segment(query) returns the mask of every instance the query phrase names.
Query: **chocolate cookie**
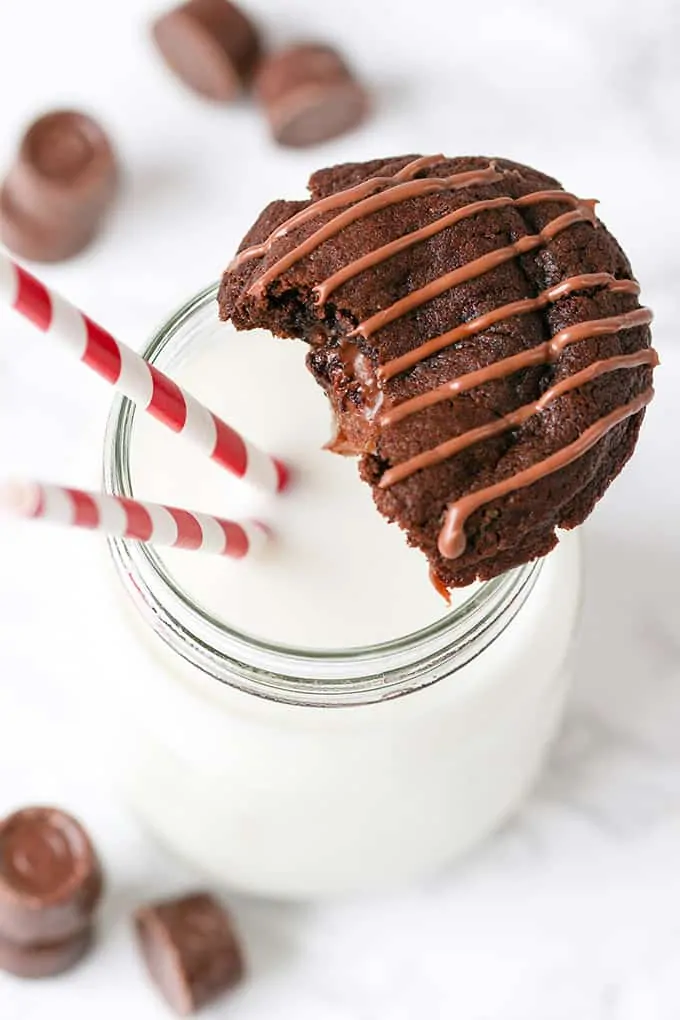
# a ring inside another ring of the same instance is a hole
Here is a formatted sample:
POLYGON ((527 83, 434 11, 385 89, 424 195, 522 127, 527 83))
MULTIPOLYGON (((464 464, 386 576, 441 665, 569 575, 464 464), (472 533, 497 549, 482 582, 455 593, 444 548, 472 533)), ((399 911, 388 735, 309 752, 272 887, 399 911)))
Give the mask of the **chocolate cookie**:
POLYGON ((301 337, 310 344, 308 366, 331 400, 339 427, 335 450, 360 456, 360 474, 372 487, 378 510, 405 530, 410 543, 426 552, 436 579, 448 588, 483 580, 548 552, 557 542, 556 529, 580 525, 633 452, 646 405, 653 395, 651 376, 658 357, 650 347, 651 312, 639 305, 639 289, 621 247, 595 215, 595 202, 566 192, 555 179, 509 160, 474 157, 408 156, 323 169, 311 177, 309 201, 271 203, 252 227, 222 281, 219 313, 241 329, 263 326, 279 336, 301 337))

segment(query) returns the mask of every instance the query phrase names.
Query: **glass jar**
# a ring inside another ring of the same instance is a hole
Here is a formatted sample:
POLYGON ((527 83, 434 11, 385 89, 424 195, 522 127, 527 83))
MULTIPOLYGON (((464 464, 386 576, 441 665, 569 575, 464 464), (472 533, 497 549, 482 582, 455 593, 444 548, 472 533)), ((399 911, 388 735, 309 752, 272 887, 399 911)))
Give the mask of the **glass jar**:
MULTIPOLYGON (((149 650, 149 670, 144 677, 122 678, 121 694, 126 722, 124 781, 130 803, 161 839, 227 886, 263 895, 298 898, 343 894, 401 884, 437 869, 484 838, 516 810, 532 787, 560 720, 568 684, 566 658, 577 615, 580 591, 579 539, 572 533, 547 557, 481 585, 461 607, 428 628, 382 645, 327 653, 280 647, 248 637, 213 618, 184 592, 152 548, 116 539, 109 542, 132 638, 149 650)), ((154 337, 144 353, 149 361, 170 372, 188 346, 199 342, 215 315, 213 286, 188 303, 154 337)), ((114 404, 104 447, 105 488, 119 495, 134 496, 129 464, 136 408, 120 397, 114 404)))

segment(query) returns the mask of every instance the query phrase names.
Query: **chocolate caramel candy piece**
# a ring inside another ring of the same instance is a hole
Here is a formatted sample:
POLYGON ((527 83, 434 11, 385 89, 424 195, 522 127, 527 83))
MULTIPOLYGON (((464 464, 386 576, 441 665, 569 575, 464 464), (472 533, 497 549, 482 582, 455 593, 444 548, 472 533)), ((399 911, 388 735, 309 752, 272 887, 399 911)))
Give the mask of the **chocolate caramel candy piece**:
POLYGON ((134 918, 139 944, 152 979, 170 1006, 180 1015, 189 1015, 238 983, 243 976, 244 968, 242 954, 227 913, 210 894, 194 894, 177 899, 146 905, 137 910, 134 918))
POLYGON ((264 58, 258 69, 255 80, 255 94, 267 117, 273 136, 282 145, 296 147, 312 145, 338 136, 356 127, 365 117, 370 106, 366 90, 356 80, 341 56, 329 46, 309 43, 296 45, 264 58))
POLYGON ((119 176, 117 163, 111 144, 101 127, 90 117, 78 112, 65 110, 49 113, 34 122, 23 137, 17 156, 0 191, 0 240, 20 257, 47 262, 59 261, 77 254, 95 237, 116 194, 119 176))
POLYGON ((165 62, 187 86, 207 98, 225 102, 233 99, 241 92, 251 76, 260 53, 260 42, 256 28, 237 6, 226 0, 190 0, 188 2, 167 12, 154 23, 152 30, 156 44, 165 62))
POLYGON ((65 812, 50 807, 34 807, 16 812, 0 823, 0 937, 18 947, 44 946, 75 938, 90 927, 93 913, 102 893, 102 872, 92 844, 81 825, 65 812))
POLYGON ((52 977, 71 969, 82 959, 91 947, 93 939, 93 929, 91 925, 69 939, 35 946, 25 946, 0 938, 0 969, 17 977, 33 979, 52 977))

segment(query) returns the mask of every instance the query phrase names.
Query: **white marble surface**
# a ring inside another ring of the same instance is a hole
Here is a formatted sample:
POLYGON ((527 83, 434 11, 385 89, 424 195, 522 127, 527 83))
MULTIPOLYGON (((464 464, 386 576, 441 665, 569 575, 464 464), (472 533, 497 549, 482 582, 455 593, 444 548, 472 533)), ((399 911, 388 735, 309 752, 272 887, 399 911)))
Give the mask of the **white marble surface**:
MULTIPOLYGON (((563 734, 536 794, 517 820, 471 859, 420 889, 376 901, 304 909, 236 899, 233 905, 252 960, 252 979, 240 994, 208 1015, 285 1020, 412 1020, 676 1020, 680 1013, 680 571, 678 454, 680 207, 676 191, 680 172, 680 9, 675 0, 516 0, 472 4, 455 0, 296 0, 252 0, 280 37, 319 35, 341 41, 376 88, 378 115, 362 132, 313 152, 276 152, 247 105, 224 110, 201 104, 167 78, 147 43, 146 22, 155 5, 144 0, 99 4, 84 0, 0 1, 0 164, 8 161, 19 127, 39 109, 68 102, 88 106, 107 121, 126 163, 126 188, 111 228, 94 251, 43 275, 133 344, 139 344, 167 311, 217 274, 255 212, 274 194, 300 195, 307 172, 321 163, 408 151, 478 152, 511 156, 553 172, 572 190, 601 197, 601 216, 623 241, 657 317, 655 336, 664 362, 637 456, 587 526, 588 580, 584 623, 576 651, 577 681, 563 734)), ((97 544, 73 535, 0 524, 0 813, 24 802, 55 801, 83 814, 102 849, 110 879, 101 947, 77 973, 45 986, 20 984, 0 975, 1 1020, 162 1018, 167 1012, 146 984, 130 944, 126 913, 141 897, 184 889, 198 879, 147 840, 115 800, 111 763, 98 750, 106 728, 106 688, 135 661, 100 615, 104 597, 97 544)), ((108 389, 8 314, 0 312, 0 470, 95 485, 108 389)))

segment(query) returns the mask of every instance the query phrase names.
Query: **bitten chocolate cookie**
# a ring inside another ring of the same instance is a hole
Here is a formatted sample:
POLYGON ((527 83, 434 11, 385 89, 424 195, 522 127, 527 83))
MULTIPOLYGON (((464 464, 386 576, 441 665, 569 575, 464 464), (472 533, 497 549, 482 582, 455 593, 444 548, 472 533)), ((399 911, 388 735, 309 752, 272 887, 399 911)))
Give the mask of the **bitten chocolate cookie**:
POLYGON ((658 359, 650 344, 651 312, 639 304, 639 287, 621 247, 595 215, 595 202, 569 193, 553 178, 511 161, 481 157, 408 156, 324 169, 311 176, 308 201, 271 203, 253 226, 224 276, 219 296, 221 316, 240 329, 263 327, 282 337, 299 337, 309 342, 308 366, 329 396, 337 418, 336 452, 360 455, 360 475, 371 485, 378 510, 405 530, 409 542, 426 553, 437 581, 449 588, 488 578, 548 552, 557 542, 556 529, 580 525, 632 454, 646 406, 652 396, 652 370, 658 359))

